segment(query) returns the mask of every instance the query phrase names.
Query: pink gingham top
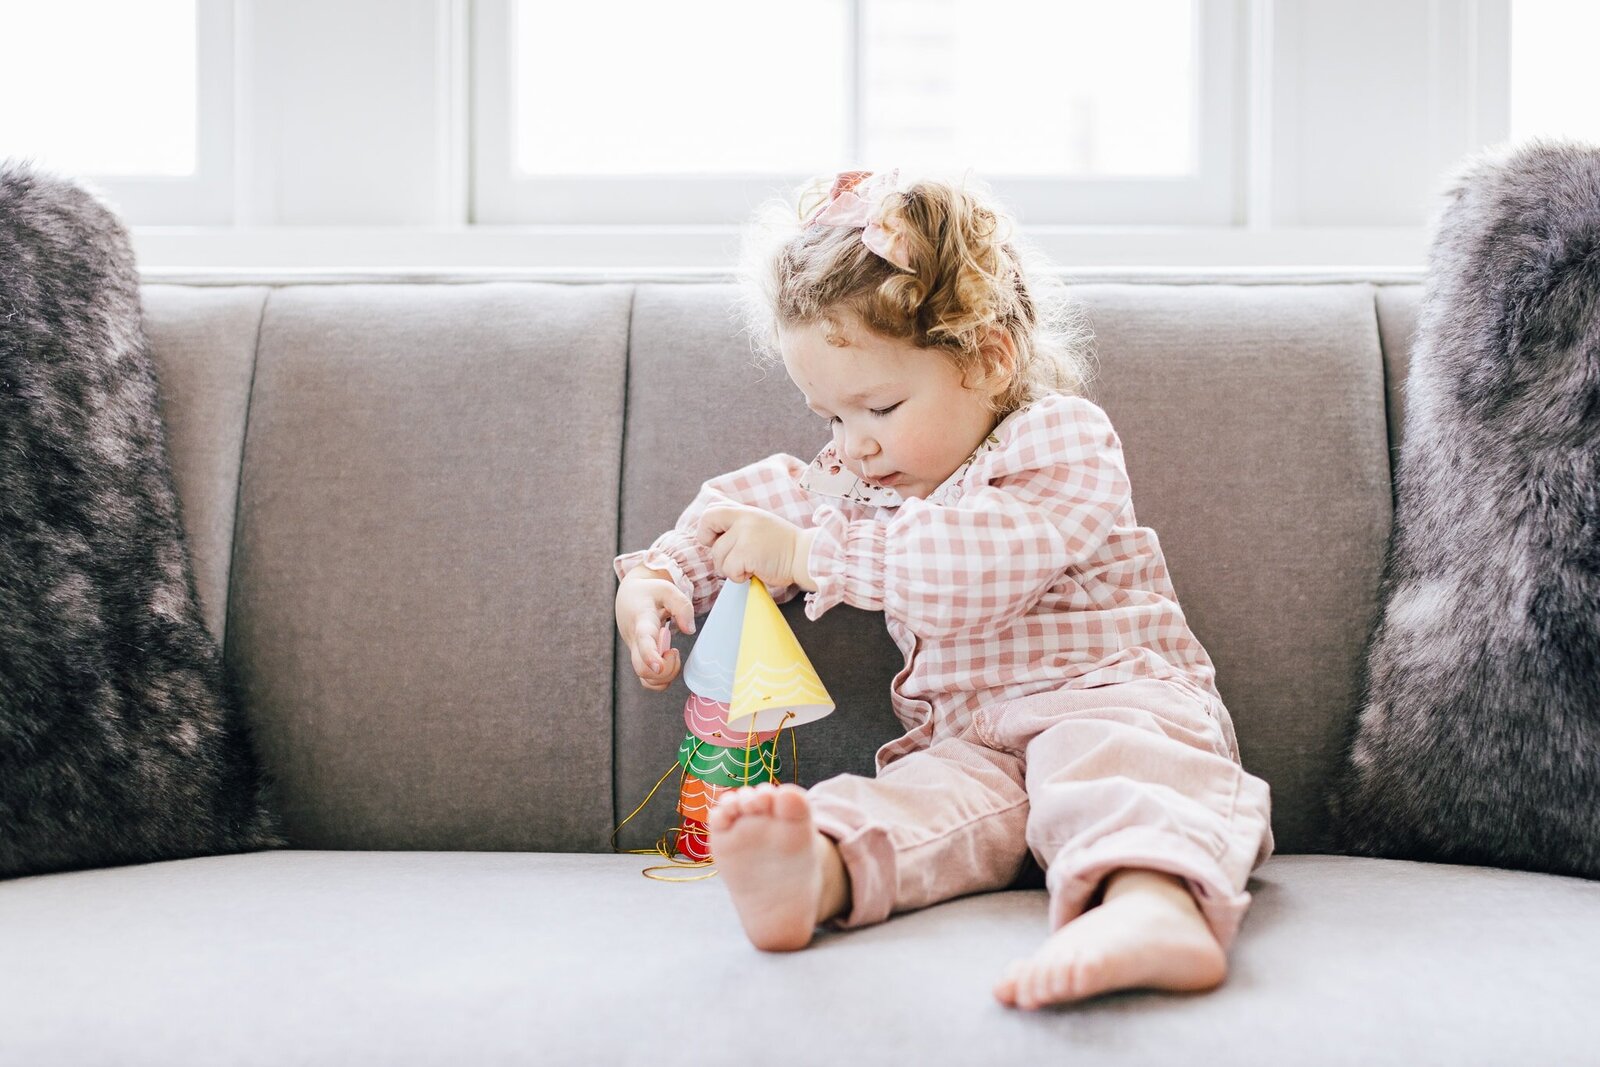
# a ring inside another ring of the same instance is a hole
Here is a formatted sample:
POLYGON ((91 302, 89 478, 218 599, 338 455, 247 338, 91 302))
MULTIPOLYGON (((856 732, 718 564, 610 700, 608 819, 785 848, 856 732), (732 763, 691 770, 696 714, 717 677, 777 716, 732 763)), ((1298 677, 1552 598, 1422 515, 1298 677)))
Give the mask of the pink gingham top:
MULTIPOLYGON (((721 582, 694 533, 702 513, 716 503, 739 503, 766 509, 803 528, 818 528, 808 564, 819 590, 807 594, 806 615, 814 620, 839 603, 884 613, 889 632, 907 660, 890 687, 894 710, 909 732, 878 752, 878 766, 968 728, 974 710, 987 704, 1064 687, 1085 688, 1146 678, 1171 679, 1208 704, 1219 703, 1211 660, 1189 629, 1171 584, 1157 536, 1137 523, 1118 437, 1102 409, 1083 398, 1054 395, 1027 404, 1001 421, 968 461, 925 499, 901 500, 894 490, 854 479, 828 447, 809 465, 790 455, 776 455, 706 482, 675 525, 648 549, 615 558, 619 578, 640 564, 669 573, 700 615, 708 611, 721 582)), ((786 601, 799 590, 774 588, 774 598, 786 601)))

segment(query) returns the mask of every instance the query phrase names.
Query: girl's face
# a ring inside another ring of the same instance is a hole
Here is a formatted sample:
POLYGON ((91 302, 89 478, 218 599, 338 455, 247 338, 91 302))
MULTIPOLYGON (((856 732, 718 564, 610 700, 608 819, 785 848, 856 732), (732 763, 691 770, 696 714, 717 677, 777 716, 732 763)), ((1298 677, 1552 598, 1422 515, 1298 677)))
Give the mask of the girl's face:
POLYGON ((821 323, 782 328, 778 336, 785 367, 813 412, 830 422, 838 452, 852 471, 867 480, 895 489, 904 499, 925 498, 963 464, 997 423, 988 401, 994 396, 968 387, 952 361, 942 353, 877 335, 854 321, 835 331, 833 342, 821 323))

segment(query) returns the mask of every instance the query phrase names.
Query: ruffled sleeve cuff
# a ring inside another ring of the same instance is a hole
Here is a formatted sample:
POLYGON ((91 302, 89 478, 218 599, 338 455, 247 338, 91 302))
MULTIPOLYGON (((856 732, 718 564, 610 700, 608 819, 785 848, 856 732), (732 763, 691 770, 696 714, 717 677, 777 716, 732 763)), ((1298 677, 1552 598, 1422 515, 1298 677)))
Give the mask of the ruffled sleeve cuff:
POLYGON ((806 615, 813 621, 840 602, 865 610, 879 611, 883 609, 885 557, 884 524, 871 520, 850 521, 838 509, 823 507, 814 516, 817 532, 812 542, 808 568, 818 590, 806 595, 806 615))
MULTIPOLYGON (((696 601, 696 579, 707 580, 713 578, 710 562, 701 546, 681 531, 674 529, 662 534, 648 549, 619 555, 614 560, 614 569, 619 580, 640 565, 667 573, 680 591, 692 601, 696 601)), ((696 603, 696 613, 701 614, 701 605, 696 603)))

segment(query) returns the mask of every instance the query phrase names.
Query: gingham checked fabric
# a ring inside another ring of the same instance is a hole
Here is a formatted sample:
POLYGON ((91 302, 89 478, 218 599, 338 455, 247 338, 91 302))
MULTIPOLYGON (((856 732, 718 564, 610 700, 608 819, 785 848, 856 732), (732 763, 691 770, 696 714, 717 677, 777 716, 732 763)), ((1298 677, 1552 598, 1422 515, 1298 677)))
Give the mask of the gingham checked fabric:
MULTIPOLYGON (((776 455, 706 482, 679 521, 647 550, 616 557, 618 577, 640 564, 667 572, 703 615, 721 586, 708 552, 693 539, 699 518, 713 504, 733 502, 763 508, 803 528, 819 528, 808 565, 819 591, 807 594, 806 615, 814 620, 838 603, 884 612, 888 630, 907 660, 890 689, 894 710, 909 732, 878 752, 878 766, 968 728, 974 710, 987 704, 1068 686, 1082 688, 1145 678, 1171 679, 1218 703, 1212 662, 1187 625, 1169 578, 1156 533, 1137 525, 1119 440, 1103 410, 1083 398, 1050 395, 1004 418, 969 461, 928 497, 888 506, 822 495, 806 488, 808 469, 832 461, 830 448, 809 465, 790 455, 776 455)), ((799 590, 773 587, 774 598, 785 601, 799 590)))

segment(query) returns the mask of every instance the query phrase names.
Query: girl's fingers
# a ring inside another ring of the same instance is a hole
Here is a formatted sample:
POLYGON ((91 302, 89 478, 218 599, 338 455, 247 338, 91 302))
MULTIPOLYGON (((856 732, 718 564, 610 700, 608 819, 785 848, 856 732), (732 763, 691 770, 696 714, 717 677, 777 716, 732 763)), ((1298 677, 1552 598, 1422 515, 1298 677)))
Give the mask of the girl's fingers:
POLYGON ((693 605, 692 601, 680 592, 673 590, 676 594, 670 607, 673 621, 677 624, 679 631, 686 634, 694 633, 695 627, 693 605))
POLYGON ((654 676, 656 672, 645 659, 638 647, 630 650, 630 655, 632 666, 636 674, 643 680, 654 676))
POLYGON ((662 692, 669 688, 678 673, 678 654, 676 649, 670 651, 662 671, 648 677, 641 675, 641 682, 645 688, 654 692, 662 692))
POLYGON ((713 546, 731 527, 739 512, 738 508, 725 505, 714 505, 703 513, 697 525, 696 542, 703 546, 713 546))
POLYGON ((736 582, 745 580, 745 572, 741 562, 741 554, 736 551, 736 547, 725 538, 712 548, 713 565, 717 573, 736 582))
POLYGON ((632 652, 636 671, 642 675, 647 672, 654 674, 661 670, 661 655, 657 650, 657 627, 653 620, 645 616, 635 625, 632 652))
POLYGON ((676 677, 679 671, 680 655, 676 649, 669 649, 665 656, 651 661, 646 658, 646 654, 636 649, 632 655, 632 663, 636 674, 647 688, 658 691, 666 688, 676 677))

